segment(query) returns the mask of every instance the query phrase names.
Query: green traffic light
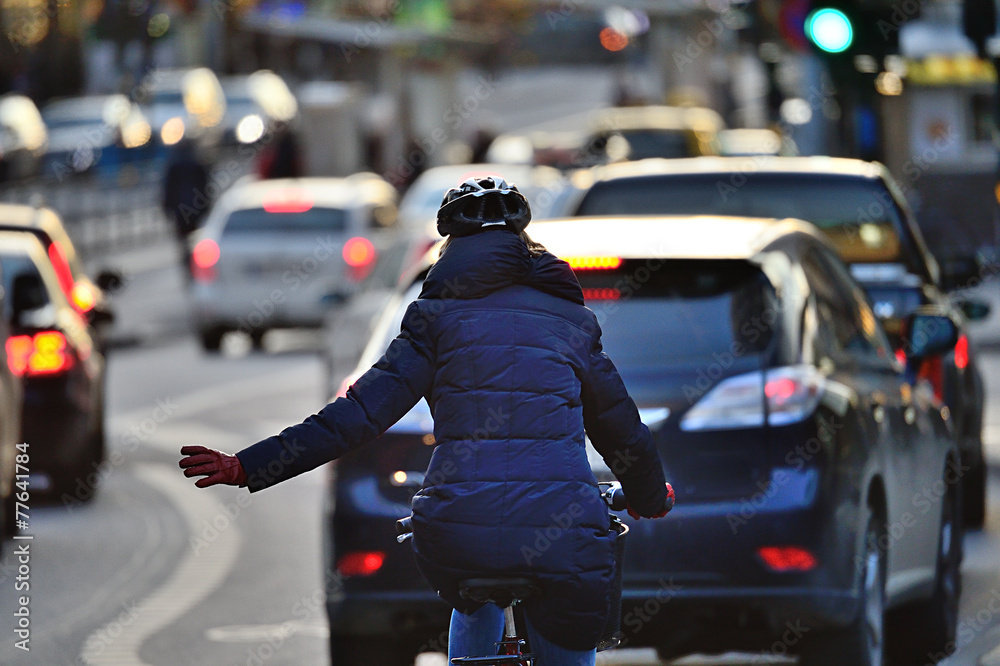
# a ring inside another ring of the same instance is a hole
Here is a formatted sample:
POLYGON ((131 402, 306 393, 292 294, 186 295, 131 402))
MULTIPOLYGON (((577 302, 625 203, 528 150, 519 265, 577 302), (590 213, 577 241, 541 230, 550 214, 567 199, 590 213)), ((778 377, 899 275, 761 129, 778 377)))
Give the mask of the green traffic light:
POLYGON ((832 53, 840 53, 849 48, 853 40, 853 28, 850 20, 842 11, 831 8, 822 8, 809 13, 805 23, 805 31, 810 40, 821 50, 832 53))

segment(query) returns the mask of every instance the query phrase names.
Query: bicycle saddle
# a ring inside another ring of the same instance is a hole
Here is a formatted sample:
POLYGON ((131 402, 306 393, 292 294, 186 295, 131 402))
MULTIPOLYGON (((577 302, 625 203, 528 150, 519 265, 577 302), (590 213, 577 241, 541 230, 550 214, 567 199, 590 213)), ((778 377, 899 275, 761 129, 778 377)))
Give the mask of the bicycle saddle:
POLYGON ((514 602, 520 602, 539 591, 538 582, 531 578, 521 577, 500 577, 496 578, 476 578, 459 581, 459 591, 462 598, 481 603, 492 603, 502 608, 510 607, 514 602))

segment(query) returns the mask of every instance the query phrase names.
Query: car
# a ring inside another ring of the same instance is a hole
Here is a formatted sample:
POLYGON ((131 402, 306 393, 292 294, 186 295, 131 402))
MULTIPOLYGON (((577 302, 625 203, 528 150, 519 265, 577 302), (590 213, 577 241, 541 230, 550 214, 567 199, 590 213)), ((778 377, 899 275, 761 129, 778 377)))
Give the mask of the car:
POLYGON ((115 178, 123 166, 151 156, 151 127, 138 106, 121 94, 65 98, 53 101, 42 107, 41 116, 46 125, 49 138, 42 169, 44 175, 60 180, 80 174, 97 172, 115 178))
MULTIPOLYGON (((938 374, 934 385, 955 387, 945 395, 965 469, 963 509, 968 528, 982 527, 985 515, 987 470, 982 443, 984 388, 974 346, 969 343, 967 321, 986 316, 989 309, 969 298, 962 304, 951 299, 944 288, 968 281, 968 276, 941 273, 941 269, 927 245, 898 185, 882 164, 853 159, 821 157, 760 157, 742 158, 709 157, 686 160, 652 160, 602 167, 574 178, 579 192, 569 199, 567 214, 576 216, 605 215, 743 215, 774 218, 793 217, 813 223, 830 237, 842 258, 865 288, 876 289, 882 282, 905 280, 920 284, 923 299, 911 305, 932 306, 941 314, 952 318, 960 327, 959 345, 942 356, 941 362, 927 361, 930 371, 938 374)), ((899 310, 887 328, 898 328, 910 311, 899 310)))
POLYGON ((10 336, 6 340, 6 362, 11 372, 23 382, 23 406, 20 441, 28 446, 31 488, 51 498, 74 502, 87 500, 94 496, 97 468, 105 458, 104 407, 104 358, 93 339, 86 318, 66 300, 57 273, 41 240, 31 231, 2 229, 0 233, 0 264, 5 295, 4 316, 11 324, 10 336))
POLYGON ((49 207, 0 203, 0 230, 27 230, 37 236, 42 243, 57 275, 59 285, 67 301, 85 317, 101 353, 106 353, 110 331, 115 315, 109 294, 123 286, 123 277, 118 271, 109 269, 102 270, 93 281, 85 271, 79 255, 59 215, 49 207))
POLYGON ((152 70, 137 89, 135 97, 150 124, 155 146, 161 154, 165 154, 167 148, 176 144, 184 137, 194 140, 209 149, 215 148, 221 140, 222 122, 226 112, 225 96, 218 78, 212 70, 204 67, 191 68, 165 68, 152 70))
POLYGON ((204 225, 191 238, 191 270, 195 325, 204 350, 218 352, 223 336, 232 330, 247 333, 258 346, 269 329, 295 327, 320 328, 329 310, 347 301, 376 265, 379 255, 397 242, 397 190, 376 174, 362 173, 343 178, 243 179, 224 193, 209 214, 204 225))
MULTIPOLYGON (((898 360, 862 292, 821 232, 799 220, 681 217, 568 219, 533 222, 528 234, 574 267, 586 299, 603 328, 602 341, 652 433, 678 504, 665 520, 633 522, 626 542, 621 637, 631 647, 653 646, 666 658, 693 652, 783 649, 801 654, 803 665, 884 663, 872 657, 884 645, 894 659, 909 651, 944 650, 955 634, 962 557, 958 450, 949 430, 948 413, 927 381, 911 375, 910 363, 954 345, 958 333, 951 319, 918 311, 907 318, 912 332, 905 366, 898 360)), ((430 481, 423 476, 435 446, 432 412, 423 400, 370 446, 354 450, 329 466, 328 503, 323 525, 328 610, 333 662, 361 652, 383 666, 412 663, 414 652, 446 646, 449 609, 420 578, 411 551, 395 544, 394 521, 408 514, 412 495, 430 481)), ((338 396, 377 361, 399 329, 407 305, 420 293, 423 271, 385 309, 355 370, 343 380, 338 396)), ((596 482, 613 478, 607 464, 588 446, 596 482)), ((543 550, 557 531, 523 547, 543 550)))
POLYGON ((732 128, 720 130, 718 134, 720 155, 729 156, 779 155, 786 156, 798 156, 798 149, 791 137, 775 130, 759 128, 732 128))
POLYGON ((566 170, 628 160, 632 161, 648 158, 679 158, 721 154, 718 133, 726 127, 720 114, 709 108, 659 105, 604 108, 553 120, 534 127, 497 136, 487 152, 487 160, 491 162, 548 165, 566 170))
POLYGON ((25 179, 38 175, 48 139, 47 131, 37 106, 29 97, 15 93, 0 95, 0 181, 25 179))
POLYGON ((219 81, 225 97, 226 109, 222 122, 223 134, 222 143, 229 146, 254 145, 280 124, 288 124, 296 118, 298 111, 296 98, 280 76, 268 70, 259 70, 251 74, 224 76, 219 81))

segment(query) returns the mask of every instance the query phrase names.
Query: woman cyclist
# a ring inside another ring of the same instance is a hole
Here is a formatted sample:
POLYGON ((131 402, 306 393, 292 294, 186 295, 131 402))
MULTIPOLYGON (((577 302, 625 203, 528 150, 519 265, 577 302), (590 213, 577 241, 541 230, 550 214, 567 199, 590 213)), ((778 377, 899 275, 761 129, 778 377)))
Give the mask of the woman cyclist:
POLYGON ((400 331, 382 358, 339 398, 308 419, 231 456, 205 447, 185 446, 180 464, 201 488, 219 483, 246 486, 253 493, 323 464, 375 439, 425 397, 433 414, 436 446, 421 489, 412 500, 414 553, 421 573, 453 610, 449 650, 452 656, 489 655, 503 631, 503 614, 497 606, 476 604, 460 597, 458 581, 479 576, 531 576, 541 591, 524 602, 529 641, 537 666, 592 665, 609 609, 615 538, 585 450, 585 432, 622 484, 633 517, 660 517, 667 512, 667 489, 661 463, 649 433, 611 360, 602 352, 601 330, 569 265, 553 256, 523 232, 531 217, 528 203, 515 187, 498 178, 471 179, 447 192, 438 213, 438 231, 448 239, 424 282, 420 297, 408 306, 400 331))

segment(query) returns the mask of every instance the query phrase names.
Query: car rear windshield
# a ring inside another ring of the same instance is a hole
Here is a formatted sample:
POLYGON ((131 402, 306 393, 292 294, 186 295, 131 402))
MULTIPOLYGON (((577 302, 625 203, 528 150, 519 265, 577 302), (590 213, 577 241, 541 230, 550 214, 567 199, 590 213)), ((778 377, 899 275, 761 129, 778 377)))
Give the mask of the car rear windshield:
POLYGON ((826 232, 845 261, 853 263, 874 262, 907 262, 912 249, 903 246, 910 239, 900 239, 902 220, 896 204, 883 184, 876 180, 837 175, 754 173, 713 173, 642 177, 599 182, 586 194, 577 211, 577 215, 723 215, 774 218, 796 218, 810 222, 826 232))
POLYGON ((577 272, 588 306, 594 310, 601 324, 604 349, 623 373, 654 367, 703 364, 725 354, 743 357, 763 352, 775 336, 776 300, 771 284, 756 266, 740 260, 626 260, 615 270, 581 270, 577 272))
POLYGON ((676 130, 630 129, 632 130, 621 130, 616 133, 622 136, 629 143, 629 160, 636 160, 650 158, 674 158, 691 157, 696 155, 689 145, 687 135, 684 131, 676 130))
POLYGON ((262 208, 235 211, 229 216, 222 235, 253 233, 277 232, 290 233, 319 233, 342 232, 347 229, 347 214, 343 209, 321 208, 313 208, 300 212, 270 212, 262 208))

